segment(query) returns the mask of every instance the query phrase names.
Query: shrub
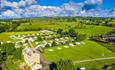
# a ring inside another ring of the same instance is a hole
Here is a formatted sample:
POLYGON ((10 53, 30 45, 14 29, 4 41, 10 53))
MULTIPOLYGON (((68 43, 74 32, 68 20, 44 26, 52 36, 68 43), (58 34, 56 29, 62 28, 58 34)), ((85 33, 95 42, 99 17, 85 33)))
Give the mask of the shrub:
POLYGON ((60 60, 60 61, 56 63, 56 67, 55 70, 75 70, 75 68, 73 62, 71 60, 67 60, 65 61, 61 59, 60 60))
POLYGON ((57 33, 61 34, 63 30, 64 29, 59 29, 58 28, 57 33))

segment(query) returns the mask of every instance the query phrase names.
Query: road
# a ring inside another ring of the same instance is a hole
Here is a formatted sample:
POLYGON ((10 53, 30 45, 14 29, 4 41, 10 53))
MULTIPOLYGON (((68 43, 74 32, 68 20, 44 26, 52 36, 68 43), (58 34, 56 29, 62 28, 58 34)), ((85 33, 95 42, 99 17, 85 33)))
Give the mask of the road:
POLYGON ((107 57, 105 58, 101 58, 89 59, 85 60, 75 61, 72 63, 79 63, 86 62, 97 61, 104 60, 108 60, 115 59, 115 57, 107 57))

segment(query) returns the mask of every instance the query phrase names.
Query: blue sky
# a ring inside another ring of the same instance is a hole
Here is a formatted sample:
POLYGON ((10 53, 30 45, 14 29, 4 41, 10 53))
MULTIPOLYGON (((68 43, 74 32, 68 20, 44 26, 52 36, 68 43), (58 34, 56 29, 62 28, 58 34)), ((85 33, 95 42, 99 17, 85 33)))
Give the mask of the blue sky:
MULTIPOLYGON (((45 6, 60 6, 64 4, 65 3, 69 2, 70 0, 36 0, 38 5, 45 6)), ((108 9, 115 8, 115 0, 103 0, 103 2, 101 6, 102 9, 108 9)), ((83 2, 86 0, 71 0, 72 1, 76 3, 83 2)), ((21 0, 7 0, 13 2, 15 1, 18 2, 21 0)))
POLYGON ((0 0, 1 1, 0 4, 0 19, 14 18, 35 17, 52 16, 86 16, 103 17, 115 17, 115 0, 0 0))
MULTIPOLYGON (((50 6, 51 5, 55 6, 59 6, 63 4, 64 3, 66 3, 70 1, 68 0, 39 0, 38 3, 38 4, 42 5, 46 5, 50 6)), ((106 9, 108 9, 115 8, 115 0, 103 0, 103 2, 101 6, 101 8, 106 9)), ((86 1, 84 0, 72 0, 72 1, 77 3, 86 1)))

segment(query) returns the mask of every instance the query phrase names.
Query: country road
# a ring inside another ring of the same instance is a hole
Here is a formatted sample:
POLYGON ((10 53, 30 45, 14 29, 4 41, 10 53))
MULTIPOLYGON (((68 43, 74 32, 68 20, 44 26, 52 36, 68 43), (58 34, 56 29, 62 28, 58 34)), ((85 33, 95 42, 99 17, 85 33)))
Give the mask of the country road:
POLYGON ((88 62, 95 61, 104 60, 108 60, 115 59, 115 57, 108 57, 106 58, 98 58, 85 60, 75 61, 73 61, 73 63, 77 63, 88 62))

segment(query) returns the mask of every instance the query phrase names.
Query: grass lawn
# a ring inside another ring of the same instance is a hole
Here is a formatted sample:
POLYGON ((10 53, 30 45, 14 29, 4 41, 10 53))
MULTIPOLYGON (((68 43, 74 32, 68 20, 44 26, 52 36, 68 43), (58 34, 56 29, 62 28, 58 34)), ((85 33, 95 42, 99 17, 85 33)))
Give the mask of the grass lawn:
MULTIPOLYGON (((53 52, 49 52, 48 49, 45 49, 45 53, 42 53, 43 58, 50 62, 54 61, 55 62, 59 61, 61 59, 67 60, 69 59, 73 61, 85 60, 88 59, 99 58, 110 57, 114 57, 115 55, 115 53, 100 45, 95 42, 87 40, 83 41, 86 43, 85 45, 81 44, 83 45, 78 45, 74 47, 66 48, 64 48, 64 45, 57 46, 62 48, 62 50, 58 50, 57 47, 55 47, 49 48, 54 50, 53 52)), ((61 28, 65 31, 69 29, 71 27, 75 27, 76 23, 72 22, 71 24, 65 23, 67 22, 56 24, 47 23, 45 22, 44 24, 40 23, 39 24, 35 23, 31 24, 33 25, 25 24, 20 25, 22 26, 17 27, 18 30, 28 29, 28 28, 32 29, 36 28, 35 29, 41 28, 46 29, 56 30, 60 28, 61 28)), ((107 32, 111 31, 112 28, 110 27, 102 26, 90 25, 86 25, 86 28, 78 29, 76 27, 76 31, 80 33, 85 34, 89 37, 90 35, 103 34, 107 33, 107 32)), ((111 64, 115 62, 115 58, 114 60, 110 60, 98 61, 88 62, 76 64, 77 67, 81 67, 85 66, 87 68, 97 68, 99 70, 101 69, 103 65, 107 64, 111 64)), ((36 33, 39 31, 27 31, 25 32, 4 32, 0 34, 0 41, 7 41, 11 40, 10 37, 11 35, 26 34, 36 33)))
POLYGON ((111 31, 113 29, 111 27, 101 26, 88 25, 87 27, 89 28, 81 29, 76 29, 76 31, 83 34, 87 34, 88 36, 101 34, 105 34, 111 31))
POLYGON ((115 63, 115 59, 110 59, 112 60, 107 60, 95 61, 82 63, 75 64, 75 67, 86 67, 87 70, 93 69, 102 70, 103 66, 106 65, 110 65, 115 63))
POLYGON ((110 57, 115 56, 115 53, 112 52, 106 48, 96 43, 91 41, 85 40, 84 42, 87 44, 83 45, 79 45, 75 47, 65 48, 61 46, 59 47, 62 47, 62 50, 57 50, 56 48, 58 47, 55 47, 51 48, 55 50, 53 52, 49 52, 48 49, 45 49, 45 53, 42 53, 42 55, 46 60, 51 61, 57 61, 62 58, 63 59, 69 59, 74 61, 79 60, 89 59, 96 58, 110 57), (104 57, 103 55, 104 53, 104 57))
POLYGON ((10 39, 11 34, 12 35, 25 34, 37 33, 39 31, 27 31, 25 32, 4 32, 0 34, 0 41, 7 41, 12 40, 14 39, 10 39))
MULTIPOLYGON (((86 34, 89 38, 89 36, 99 34, 103 34, 107 33, 112 30, 112 28, 104 26, 100 26, 90 25, 86 25, 86 28, 82 29, 77 29, 75 30, 79 33, 86 34)), ((36 33, 39 31, 27 31, 23 32, 5 32, 0 34, 0 39, 1 41, 5 41, 10 40, 9 36, 13 35, 24 34, 36 33)), ((59 24, 57 25, 58 24, 54 25, 48 25, 50 24, 45 25, 40 24, 42 25, 38 26, 40 25, 37 26, 45 29, 47 29, 48 28, 52 30, 58 30, 56 29, 61 28, 65 30, 63 31, 67 31, 67 29, 71 28, 66 26, 67 25, 64 25, 65 24, 71 25, 67 23, 64 23, 63 25, 59 24)), ((28 28, 26 29, 31 28, 32 28, 36 27, 37 30, 37 27, 36 25, 27 25, 29 24, 25 25, 24 23, 24 25, 17 27, 20 29, 21 29, 25 28, 23 29, 28 28)), ((72 25, 70 26, 74 26, 75 24, 76 23, 71 23, 72 25)))
MULTIPOLYGON (((61 59, 67 60, 69 59, 73 61, 85 60, 89 59, 98 58, 110 57, 114 57, 115 55, 115 53, 100 45, 94 42, 87 40, 83 41, 87 44, 83 45, 79 45, 75 47, 65 48, 62 46, 58 46, 62 48, 62 50, 57 50, 57 48, 55 47, 51 48, 55 51, 51 52, 49 52, 48 49, 45 49, 45 53, 42 53, 42 55, 47 61, 52 62, 56 62, 61 59)), ((88 69, 95 68, 99 70, 101 69, 103 65, 107 65, 110 64, 115 63, 115 59, 111 59, 113 60, 103 60, 99 61, 87 62, 76 64, 75 63, 76 67, 86 67, 88 69)))
POLYGON ((84 25, 86 24, 81 25, 81 28, 78 28, 78 23, 80 22, 51 22, 53 23, 49 22, 35 22, 37 23, 33 22, 32 25, 28 24, 23 24, 17 27, 17 30, 34 29, 39 29, 37 28, 45 29, 49 29, 55 31, 60 28, 61 29, 63 29, 63 31, 68 31, 69 27, 70 29, 71 27, 76 29, 76 32, 84 34, 86 34, 88 37, 92 35, 103 34, 110 32, 112 29, 112 27, 101 26, 97 25, 84 25))

